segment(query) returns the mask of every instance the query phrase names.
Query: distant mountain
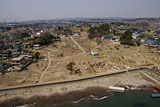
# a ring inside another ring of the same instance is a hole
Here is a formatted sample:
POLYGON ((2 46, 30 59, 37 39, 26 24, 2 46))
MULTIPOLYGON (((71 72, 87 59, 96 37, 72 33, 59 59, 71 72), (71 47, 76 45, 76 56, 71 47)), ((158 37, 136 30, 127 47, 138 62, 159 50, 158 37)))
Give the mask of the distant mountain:
MULTIPOLYGON (((144 22, 142 21, 147 22, 160 22, 160 17, 156 18, 129 18, 115 17, 108 17, 94 18, 89 18, 81 17, 79 18, 65 18, 55 19, 41 20, 34 20, 24 21, 18 22, 16 23, 27 24, 42 23, 48 23, 55 22, 59 22, 63 21, 61 22, 76 21, 122 21, 137 22, 144 22)), ((3 23, 1 22, 0 22, 1 25, 3 23)), ((9 23, 13 23, 15 22, 11 22, 9 23)))

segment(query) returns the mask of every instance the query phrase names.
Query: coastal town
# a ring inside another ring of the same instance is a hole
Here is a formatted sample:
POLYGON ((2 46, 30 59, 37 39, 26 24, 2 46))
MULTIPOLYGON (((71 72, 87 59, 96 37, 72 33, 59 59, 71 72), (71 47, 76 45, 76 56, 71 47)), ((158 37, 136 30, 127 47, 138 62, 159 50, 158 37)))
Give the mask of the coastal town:
POLYGON ((93 21, 91 20, 74 21, 70 20, 66 21, 61 21, 43 22, 30 24, 26 23, 22 24, 18 23, 12 24, 1 24, 0 45, 1 47, 0 55, 1 63, 0 69, 1 75, 1 81, 0 86, 3 87, 32 83, 33 84, 61 79, 67 80, 65 79, 78 78, 84 76, 118 71, 146 66, 154 66, 158 73, 160 66, 159 68, 160 40, 160 28, 160 24, 155 22, 139 22, 141 19, 137 21, 127 21, 115 22, 111 20, 97 20, 93 21), (109 26, 106 30, 100 32, 100 36, 96 37, 89 31, 97 27, 105 24, 109 26), (127 31, 131 31, 131 38, 133 43, 131 43, 128 45, 122 43, 121 36, 127 31))
MULTIPOLYGON (((95 84, 110 86, 114 85, 119 86, 125 86, 129 85, 134 86, 148 87, 154 84, 160 85, 160 77, 159 79, 160 71, 160 18, 148 18, 126 19, 89 19, 72 19, 52 20, 28 21, 24 22, 0 23, 0 90, 4 90, 18 88, 43 85, 44 84, 61 83, 69 81, 79 81, 83 79, 94 78, 101 76, 104 76, 102 80, 94 79, 95 83, 90 82, 79 83, 72 87, 80 87, 80 89, 86 88, 90 86, 98 86, 95 84), (105 77, 105 76, 114 74, 113 75, 112 77, 105 77), (119 76, 113 76, 119 73, 119 76), (121 74, 124 70, 125 74, 121 74), (136 72, 131 72, 133 69, 136 72)), ((76 88, 70 89, 71 85, 67 84, 57 88, 51 85, 52 89, 43 89, 47 91, 54 89, 65 92, 67 89, 71 91, 78 89, 76 88)), ((0 96, 1 99, 5 99, 16 95, 7 94, 2 92, 0 96)), ((28 97, 36 93, 35 91, 29 93, 25 90, 28 97)), ((37 92, 42 89, 36 89, 37 92)))
POLYGON ((160 107, 160 11, 160 0, 0 0, 0 107, 160 107))

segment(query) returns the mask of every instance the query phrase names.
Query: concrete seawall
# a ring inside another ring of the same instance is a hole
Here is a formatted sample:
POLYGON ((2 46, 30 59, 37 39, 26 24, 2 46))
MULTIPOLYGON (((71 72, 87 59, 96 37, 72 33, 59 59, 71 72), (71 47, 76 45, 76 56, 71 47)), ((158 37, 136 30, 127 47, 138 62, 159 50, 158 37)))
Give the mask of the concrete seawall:
POLYGON ((32 88, 37 87, 47 86, 52 85, 63 84, 76 82, 83 81, 91 79, 100 78, 101 77, 112 76, 120 74, 123 74, 129 72, 133 72, 139 70, 146 70, 144 69, 149 70, 151 70, 149 68, 145 67, 140 67, 142 68, 130 69, 126 71, 121 71, 116 73, 106 74, 94 76, 80 79, 72 80, 65 81, 55 82, 40 84, 33 85, 23 86, 13 87, 0 89, 0 92, 5 91, 13 90, 20 89, 32 88))

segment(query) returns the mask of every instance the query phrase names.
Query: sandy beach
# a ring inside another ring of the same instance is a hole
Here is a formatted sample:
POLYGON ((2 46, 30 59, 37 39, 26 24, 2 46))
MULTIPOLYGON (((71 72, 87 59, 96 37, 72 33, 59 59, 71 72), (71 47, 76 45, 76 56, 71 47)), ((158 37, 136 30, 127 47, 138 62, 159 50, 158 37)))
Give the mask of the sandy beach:
POLYGON ((128 86, 139 87, 143 88, 150 87, 154 84, 153 83, 144 79, 140 74, 139 72, 134 72, 136 73, 130 73, 113 76, 99 78, 83 81, 81 82, 67 83, 59 85, 54 85, 46 86, 31 88, 21 89, 6 91, 0 93, 0 105, 5 105, 5 107, 16 106, 22 105, 25 104, 34 104, 34 103, 39 106, 43 103, 40 99, 44 100, 51 96, 53 100, 51 102, 56 104, 63 101, 75 101, 90 95, 102 96, 106 94, 107 94, 108 85, 109 86, 128 86))

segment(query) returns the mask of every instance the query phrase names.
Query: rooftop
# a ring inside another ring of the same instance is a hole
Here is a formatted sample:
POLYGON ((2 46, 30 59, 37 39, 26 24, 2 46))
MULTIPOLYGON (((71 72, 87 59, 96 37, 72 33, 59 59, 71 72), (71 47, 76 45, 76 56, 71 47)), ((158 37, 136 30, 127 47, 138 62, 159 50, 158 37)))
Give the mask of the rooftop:
POLYGON ((18 61, 24 58, 24 56, 20 56, 16 58, 14 58, 10 61, 18 61))

